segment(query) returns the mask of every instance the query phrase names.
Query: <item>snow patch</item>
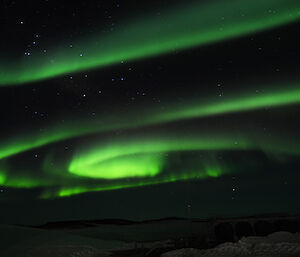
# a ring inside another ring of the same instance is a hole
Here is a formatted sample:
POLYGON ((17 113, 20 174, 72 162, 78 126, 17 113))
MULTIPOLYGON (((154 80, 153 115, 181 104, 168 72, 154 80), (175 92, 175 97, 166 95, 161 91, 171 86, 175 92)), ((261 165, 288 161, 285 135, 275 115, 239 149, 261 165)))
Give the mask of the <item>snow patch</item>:
POLYGON ((26 256, 43 257, 106 257, 112 255, 108 252, 98 251, 100 250, 89 246, 82 246, 62 245, 60 246, 43 246, 29 251, 26 256))
POLYGON ((300 257, 300 233, 293 234, 286 232, 277 232, 265 237, 251 237, 243 238, 234 244, 230 242, 221 244, 215 248, 202 250, 190 248, 186 248, 178 250, 171 251, 163 254, 162 257, 300 257))

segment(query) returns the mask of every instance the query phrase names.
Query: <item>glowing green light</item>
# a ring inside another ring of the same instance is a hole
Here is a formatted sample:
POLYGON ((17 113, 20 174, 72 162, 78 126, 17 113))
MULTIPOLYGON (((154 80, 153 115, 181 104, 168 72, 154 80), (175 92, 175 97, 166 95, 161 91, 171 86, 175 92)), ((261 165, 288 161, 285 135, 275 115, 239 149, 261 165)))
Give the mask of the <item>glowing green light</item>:
POLYGON ((123 60, 133 60, 197 46, 203 45, 252 33, 295 21, 300 18, 300 5, 298 0, 246 0, 212 1, 186 4, 161 13, 161 15, 151 15, 139 19, 135 19, 125 25, 117 26, 114 31, 108 34, 100 34, 92 36, 88 39, 80 40, 74 43, 71 49, 67 43, 47 51, 47 55, 43 55, 37 51, 32 53, 30 57, 26 56, 21 62, 16 62, 12 65, 0 63, 0 85, 5 86, 41 80, 64 74, 115 64, 123 60))
MULTIPOLYGON (((9 176, 5 174, 1 173, 0 174, 0 185, 8 187, 17 188, 30 188, 43 187, 53 185, 53 182, 50 182, 46 180, 38 179, 31 175, 24 174, 20 174, 16 175, 10 174, 9 176)), ((27 172, 22 172, 25 173, 27 172)))
MULTIPOLYGON (((118 158, 114 158, 101 162, 97 162, 90 165, 85 165, 85 162, 81 163, 77 162, 73 162, 70 166, 69 171, 74 174, 87 177, 109 179, 116 179, 132 177, 137 177, 154 176, 158 174, 161 170, 163 162, 161 157, 157 154, 144 154, 142 155, 137 155, 123 156, 118 158)), ((100 154, 99 159, 101 159, 101 153, 100 154)))
POLYGON ((223 98, 202 100, 198 102, 194 101, 187 102, 183 104, 172 104, 166 105, 164 111, 142 107, 139 115, 133 110, 128 111, 127 115, 116 114, 111 116, 117 117, 115 121, 109 117, 103 117, 99 120, 78 120, 66 121, 64 126, 60 126, 47 127, 43 132, 37 131, 11 138, 2 139, 0 143, 0 159, 4 158, 51 143, 82 135, 98 132, 102 132, 117 129, 125 129, 177 121, 184 119, 196 118, 237 112, 255 110, 268 107, 269 108, 300 103, 300 91, 299 86, 289 86, 281 85, 285 89, 277 90, 270 90, 266 93, 229 96, 223 98))
POLYGON ((221 171, 217 168, 213 169, 210 169, 206 171, 207 175, 211 177, 217 177, 221 175, 221 171))
MULTIPOLYGON (((153 137, 140 139, 130 139, 126 142, 112 142, 108 145, 98 145, 90 147, 85 147, 75 155, 70 164, 69 168, 69 172, 81 176, 100 178, 115 178, 128 177, 128 175, 135 176, 157 175, 162 167, 162 160, 159 156, 153 154, 168 152, 199 150, 212 150, 245 149, 253 147, 248 142, 244 142, 240 140, 238 145, 235 145, 233 139, 229 137, 225 138, 212 138, 209 136, 205 136, 198 138, 194 136, 193 138, 184 138, 182 134, 179 140, 172 136, 161 135, 161 136, 157 138, 153 137)), ((213 173, 210 170, 210 175, 213 173)))
MULTIPOLYGON (((45 188, 44 198, 51 197, 64 196, 86 192, 111 190, 173 182, 180 180, 215 178, 234 170, 219 162, 217 158, 210 158, 200 159, 193 164, 192 168, 180 167, 177 163, 173 172, 172 160, 168 156, 175 152, 187 154, 191 151, 250 151, 254 150, 263 151, 268 154, 300 155, 299 142, 295 139, 292 144, 288 139, 273 137, 266 137, 254 131, 244 136, 237 137, 234 132, 230 133, 222 131, 218 133, 213 132, 187 135, 185 131, 169 132, 165 134, 160 132, 158 137, 151 133, 136 137, 128 137, 111 139, 107 141, 93 142, 79 147, 68 165, 63 165, 58 169, 56 164, 48 171, 48 165, 44 165, 44 179, 37 180, 35 173, 21 173, 15 174, 9 170, 1 173, 2 184, 13 187, 31 188, 40 186, 45 188), (58 171, 53 171, 56 167, 58 171), (128 181, 129 177, 133 179, 128 181)), ((50 158, 50 162, 55 162, 55 158, 50 158)))
MULTIPOLYGON (((133 182, 129 183, 124 182, 118 185, 104 185, 96 187, 79 186, 77 187, 64 187, 58 190, 46 190, 40 198, 46 199, 58 197, 66 197, 70 196, 89 192, 106 191, 122 189, 147 186, 156 185, 173 182, 180 181, 195 179, 204 179, 210 177, 215 177, 208 173, 210 172, 202 171, 198 171, 196 172, 188 172, 184 174, 179 174, 161 178, 153 178, 149 180, 145 181, 133 182)), ((229 173, 224 171, 221 173, 220 171, 219 175, 229 173)))
MULTIPOLYGON (((172 182, 180 180, 214 178, 233 171, 215 161, 204 160, 186 169, 176 167, 174 171, 170 171, 171 163, 167 156, 176 152, 180 153, 192 151, 261 151, 270 156, 300 155, 299 141, 297 137, 293 140, 273 134, 267 137, 260 131, 240 129, 238 135, 233 131, 225 131, 221 128, 206 130, 173 130, 171 125, 168 131, 150 132, 140 131, 138 135, 117 136, 97 141, 95 136, 92 142, 85 141, 82 146, 78 143, 73 155, 58 165, 50 165, 51 162, 55 163, 55 156, 46 158, 44 164, 39 170, 41 174, 39 178, 36 173, 25 171, 15 172, 14 167, 1 167, 0 178, 0 184, 11 187, 20 188, 44 187, 45 191, 42 197, 47 198, 56 197, 95 191, 111 190, 172 182)), ((12 141, 9 139, 1 140, 0 155, 3 158, 43 145, 79 135, 95 132, 105 131, 116 128, 131 128, 191 118, 202 117, 235 112, 300 103, 300 90, 296 87, 277 90, 270 90, 260 95, 245 95, 228 96, 222 100, 208 99, 199 103, 191 101, 184 104, 166 105, 164 112, 146 108, 140 111, 138 115, 133 112, 128 112, 127 116, 119 114, 119 122, 105 117, 101 120, 103 128, 96 122, 92 123, 88 121, 84 122, 77 120, 78 127, 67 123, 62 127, 49 128, 46 132, 22 136, 12 141), (140 119, 142 114, 145 119, 140 119)), ((3 160, 9 163, 10 159, 3 160)))
POLYGON ((5 174, 0 172, 0 185, 4 185, 6 180, 6 175, 5 174))
POLYGON ((183 106, 183 108, 177 107, 175 111, 168 112, 162 113, 157 119, 159 123, 159 120, 168 121, 166 120, 172 121, 192 118, 210 116, 238 112, 260 109, 266 107, 270 108, 278 106, 300 103, 300 91, 298 87, 289 91, 275 91, 271 93, 268 93, 244 96, 225 98, 225 100, 211 101, 214 104, 195 104, 188 106, 183 106))
POLYGON ((19 188, 32 188, 46 186, 46 183, 39 181, 32 177, 9 177, 11 178, 7 179, 3 185, 8 187, 19 188))

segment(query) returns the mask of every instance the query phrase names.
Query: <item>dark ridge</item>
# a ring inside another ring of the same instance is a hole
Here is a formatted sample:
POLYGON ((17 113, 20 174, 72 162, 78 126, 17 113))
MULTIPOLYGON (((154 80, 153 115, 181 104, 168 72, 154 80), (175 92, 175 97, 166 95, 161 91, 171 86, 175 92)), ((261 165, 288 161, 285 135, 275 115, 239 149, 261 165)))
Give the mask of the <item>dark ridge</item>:
POLYGON ((45 224, 37 226, 33 226, 36 228, 45 229, 78 229, 88 227, 95 227, 101 224, 125 225, 130 225, 140 223, 138 222, 129 220, 117 219, 101 219, 99 220, 77 220, 67 221, 49 222, 45 224))
POLYGON ((136 221, 121 219, 110 219, 88 220, 79 220, 65 221, 49 222, 45 224, 37 226, 33 226, 34 228, 49 229, 76 229, 87 227, 94 227, 101 224, 122 225, 144 224, 158 222, 172 220, 186 220, 186 218, 176 217, 165 217, 167 218, 155 219, 140 221, 136 221))
POLYGON ((45 224, 37 226, 34 226, 34 228, 47 229, 78 229, 88 227, 92 227, 95 225, 91 225, 89 222, 82 220, 76 220, 72 221, 63 221, 53 222, 49 222, 45 224))
POLYGON ((136 224, 140 222, 130 220, 118 219, 101 219, 103 220, 99 219, 101 220, 92 220, 87 222, 89 222, 97 224, 110 224, 123 225, 127 225, 136 224))
POLYGON ((238 220, 257 219, 288 218, 299 217, 299 215, 295 215, 279 213, 280 214, 268 214, 245 216, 223 217, 215 217, 204 219, 198 218, 194 218, 188 219, 190 218, 176 217, 168 217, 157 219, 153 219, 140 221, 136 221, 123 219, 110 219, 88 220, 79 220, 65 221, 49 222, 45 224, 37 226, 31 226, 35 228, 46 229, 78 229, 90 227, 96 227, 99 225, 107 224, 114 225, 123 225, 146 224, 167 221, 180 221, 189 220, 193 222, 208 222, 223 221, 238 220))
POLYGON ((178 220, 176 221, 181 220, 187 220, 187 218, 179 217, 175 217, 176 216, 172 217, 168 217, 156 219, 146 220, 144 220, 138 223, 143 224, 148 223, 159 222, 163 221, 178 220))

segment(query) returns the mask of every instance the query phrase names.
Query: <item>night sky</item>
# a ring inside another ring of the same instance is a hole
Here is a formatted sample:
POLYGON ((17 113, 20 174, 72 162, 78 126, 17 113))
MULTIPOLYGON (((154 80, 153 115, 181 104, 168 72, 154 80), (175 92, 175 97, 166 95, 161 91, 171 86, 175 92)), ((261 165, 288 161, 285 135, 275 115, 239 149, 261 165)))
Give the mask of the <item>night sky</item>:
POLYGON ((58 220, 116 218, 139 220, 172 216, 187 217, 190 209, 192 217, 204 218, 273 213, 300 214, 300 64, 300 0, 266 0, 130 1, 20 1, 1 0, 0 5, 0 118, 0 223, 37 224, 58 220))

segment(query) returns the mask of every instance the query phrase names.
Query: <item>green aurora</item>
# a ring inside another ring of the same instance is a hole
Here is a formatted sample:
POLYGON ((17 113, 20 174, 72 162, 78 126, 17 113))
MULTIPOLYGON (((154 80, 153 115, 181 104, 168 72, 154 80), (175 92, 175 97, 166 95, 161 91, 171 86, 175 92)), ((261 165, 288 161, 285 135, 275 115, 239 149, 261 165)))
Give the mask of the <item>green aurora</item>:
POLYGON ((159 136, 147 135, 137 138, 127 138, 123 140, 119 138, 112 140, 108 143, 93 144, 89 146, 85 145, 82 149, 75 154, 68 168, 69 172, 81 176, 95 178, 106 178, 110 179, 128 177, 126 170, 128 166, 133 170, 138 170, 142 173, 136 174, 139 176, 143 175, 146 176, 158 175, 159 169, 163 171, 163 157, 158 158, 157 154, 176 152, 193 151, 224 151, 229 150, 236 151, 259 150, 268 153, 272 153, 296 155, 300 155, 300 149, 285 141, 272 138, 268 140, 264 139, 257 131, 252 136, 251 132, 247 132, 244 136, 237 136, 235 133, 215 132, 206 133, 200 132, 200 135, 185 136, 185 132, 178 132, 172 133, 170 130, 167 134, 160 133, 159 136), (115 173, 115 165, 118 166, 119 175, 115 173), (122 167, 123 161, 125 157, 125 167, 122 167), (148 170, 156 170, 155 174, 148 170))
POLYGON ((44 159, 44 163, 34 169, 39 171, 39 176, 31 171, 21 170, 10 163, 10 159, 20 156, 22 152, 29 151, 45 145, 78 136, 121 128, 126 129, 196 118, 240 112, 300 103, 300 90, 296 87, 287 87, 283 90, 268 90, 268 93, 264 93, 249 95, 239 95, 224 97, 222 101, 218 98, 201 100, 187 104, 168 105, 163 112, 146 108, 138 115, 131 111, 121 120, 116 121, 101 119, 105 127, 99 127, 98 123, 77 121, 82 126, 66 125, 46 129, 48 134, 37 134, 25 135, 19 142, 16 138, 2 140, 0 167, 0 185, 15 188, 43 188, 40 197, 45 198, 61 197, 88 192, 120 189, 172 182, 181 180, 215 178, 225 174, 237 172, 236 168, 216 160, 206 159, 193 161, 194 167, 180 167, 179 163, 173 171, 170 167, 175 160, 167 156, 176 153, 231 151, 260 151, 269 156, 284 160, 285 156, 295 156, 300 155, 299 142, 296 140, 292 141, 279 135, 267 138, 258 131, 248 131, 244 130, 227 132, 223 130, 209 131, 181 131, 171 130, 167 132, 145 133, 133 136, 119 137, 98 141, 94 135, 93 143, 86 142, 77 146, 72 156, 59 160, 49 152, 44 159), (143 120, 139 117, 149 117, 143 120))
POLYGON ((100 151, 92 154, 91 153, 92 157, 75 159, 70 165, 69 170, 72 173, 81 176, 89 177, 93 178, 114 179, 124 178, 129 177, 134 177, 155 176, 161 171, 163 162, 162 157, 158 154, 138 154, 144 151, 137 146, 133 154, 128 154, 128 147, 125 145, 127 152, 119 152, 125 149, 118 150, 116 151, 110 156, 100 151), (91 159, 94 159, 94 162, 91 162, 91 159), (76 161, 81 160, 78 162, 76 161))
POLYGON ((17 154, 53 143, 64 140, 93 133, 97 133, 115 130, 116 129, 129 129, 152 125, 174 122, 186 119, 199 118, 217 115, 227 114, 245 111, 250 111, 265 108, 269 108, 295 104, 300 104, 300 90, 297 84, 287 86, 283 84, 282 89, 270 89, 266 92, 262 92, 253 94, 239 94, 225 96, 221 99, 216 97, 211 99, 205 98, 180 104, 171 104, 166 106, 163 112, 160 110, 145 108, 135 108, 135 110, 129 110, 123 116, 119 113, 111 116, 119 118, 115 119, 108 117, 102 117, 98 120, 86 120, 82 119, 72 120, 61 125, 45 127, 42 131, 25 132, 21 137, 15 136, 10 138, 2 139, 0 145, 0 160, 17 154), (141 110, 136 114, 136 109, 141 110))
POLYGON ((231 0, 229 1, 210 1, 199 3, 195 3, 185 6, 178 6, 164 12, 160 15, 136 18, 118 27, 108 34, 100 34, 91 36, 87 39, 79 40, 73 43, 70 49, 70 41, 48 50, 46 55, 40 51, 32 52, 30 56, 24 57, 20 60, 6 62, 0 61, 0 86, 6 86, 27 83, 90 69, 103 67, 121 62, 159 55, 177 50, 200 46, 232 38, 254 33, 298 20, 300 16, 300 4, 298 0, 267 0, 263 1, 257 0, 231 0))
POLYGON ((179 181, 194 179, 202 179, 219 177, 223 174, 217 166, 215 169, 211 169, 203 171, 193 172, 187 172, 186 174, 172 175, 166 178, 156 179, 151 179, 147 181, 141 181, 128 183, 125 182, 119 185, 104 185, 96 187, 76 186, 78 187, 65 187, 61 189, 56 191, 50 190, 45 191, 41 196, 42 199, 46 199, 58 197, 65 197, 83 193, 101 191, 115 190, 122 189, 145 186, 154 185, 179 181))
MULTIPOLYGON (((169 103, 163 110, 144 106, 94 120, 77 117, 62 124, 50 124, 40 131, 25 131, 18 136, 9 136, 0 140, 0 185, 14 188, 41 189, 40 197, 45 199, 57 197, 64 197, 87 192, 112 190, 166 183, 185 180, 215 178, 228 174, 240 172, 239 165, 233 166, 225 161, 219 160, 216 156, 218 152, 240 152, 257 151, 283 162, 287 156, 299 156, 300 152, 298 138, 293 141, 282 136, 266 137, 258 131, 245 131, 233 132, 216 131, 192 133, 188 131, 170 131, 166 133, 136 135, 129 137, 118 137, 102 141, 95 140, 91 143, 79 144, 72 155, 61 159, 49 152, 34 170, 23 170, 13 164, 13 158, 18 158, 27 151, 81 136, 117 130, 140 128, 191 119, 264 109, 300 104, 300 91, 299 83, 287 83, 271 87, 264 92, 227 95, 221 98, 215 97, 205 97, 181 103, 169 103), (175 162, 174 154, 196 156, 191 165, 175 162), (198 156, 203 153, 211 153, 202 159, 198 156)), ((18 61, 10 61, 11 65, 0 60, 0 86, 18 85, 81 71, 103 67, 126 61, 155 56, 183 49, 201 46, 257 32, 296 21, 300 19, 300 5, 298 0, 247 0, 243 1, 231 0, 226 2, 214 0, 201 3, 194 3, 187 6, 178 6, 157 16, 135 18, 120 26, 108 34, 98 34, 74 43, 71 49, 68 42, 48 50, 46 55, 36 52, 18 61)))
POLYGON ((21 176, 12 169, 5 172, 0 172, 1 185, 19 188, 32 188, 39 187, 43 188, 42 198, 63 197, 86 192, 111 190, 173 182, 181 180, 215 178, 225 174, 238 172, 238 166, 232 167, 224 161, 220 161, 215 157, 216 152, 233 151, 259 151, 280 156, 291 155, 300 155, 299 142, 295 141, 293 146, 288 139, 275 137, 267 139, 256 131, 237 136, 235 132, 228 133, 220 132, 199 133, 187 136, 185 131, 171 131, 165 134, 159 132, 159 135, 147 134, 130 137, 119 138, 87 144, 77 147, 77 150, 70 159, 64 160, 65 164, 60 165, 60 160, 51 159, 53 169, 49 168, 49 158, 45 159, 45 164, 40 169, 41 175, 38 179, 35 173, 23 172, 21 176), (178 163, 177 158, 172 158, 172 154, 176 153, 187 154, 201 152, 212 152, 212 155, 200 159, 198 154, 190 167, 185 163, 178 163))

